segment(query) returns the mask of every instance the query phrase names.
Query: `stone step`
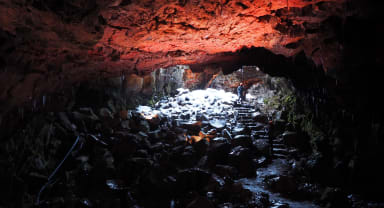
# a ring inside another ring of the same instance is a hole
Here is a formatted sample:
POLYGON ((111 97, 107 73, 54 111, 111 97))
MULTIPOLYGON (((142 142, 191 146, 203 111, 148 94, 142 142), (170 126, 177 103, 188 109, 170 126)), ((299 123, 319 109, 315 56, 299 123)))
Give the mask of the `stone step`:
POLYGON ((255 139, 268 139, 268 136, 262 135, 257 135, 256 134, 255 139))
POLYGON ((255 112, 253 109, 240 109, 236 111, 239 113, 244 114, 251 114, 255 112))
POLYGON ((256 122, 252 119, 237 119, 237 121, 248 122, 256 122))
POLYGON ((237 110, 247 110, 250 111, 248 110, 254 111, 255 109, 254 108, 244 107, 236 107, 232 109, 237 110))
POLYGON ((238 111, 237 116, 241 117, 245 116, 250 117, 252 116, 252 112, 251 112, 245 111, 247 112, 239 112, 238 111))
POLYGON ((285 159, 288 157, 286 155, 280 154, 274 154, 271 156, 275 159, 285 159))
POLYGON ((258 126, 260 125, 255 124, 255 122, 239 122, 241 123, 248 126, 256 126, 260 127, 260 130, 264 128, 263 126, 258 126))
POLYGON ((248 123, 255 122, 253 120, 249 119, 239 119, 236 121, 243 123, 248 123))
POLYGON ((261 126, 254 123, 250 124, 249 123, 248 127, 253 130, 258 130, 262 131, 264 128, 264 126, 261 126))
POLYGON ((235 108, 233 109, 239 112, 255 112, 255 110, 251 108, 235 108))
POLYGON ((249 110, 237 110, 237 114, 248 114, 255 113, 253 111, 249 110))
POLYGON ((281 144, 285 145, 284 140, 281 138, 277 139, 272 140, 272 143, 275 144, 281 144))
POLYGON ((242 106, 238 105, 240 106, 234 106, 234 108, 254 108, 254 106, 248 105, 240 105, 242 106))
POLYGON ((244 114, 240 113, 242 114, 238 114, 237 117, 246 118, 253 118, 252 115, 248 115, 244 114))
POLYGON ((289 152, 291 154, 295 154, 299 152, 299 150, 297 149, 290 149, 289 152))
POLYGON ((289 154, 289 150, 285 148, 272 148, 272 150, 273 154, 277 153, 275 154, 288 155, 289 154))
POLYGON ((234 109, 253 109, 253 107, 249 106, 234 106, 234 109))
POLYGON ((246 103, 241 104, 239 107, 244 107, 251 108, 255 107, 253 105, 246 103))
POLYGON ((238 116, 247 116, 251 117, 252 115, 252 113, 246 112, 240 112, 239 111, 238 116))
POLYGON ((255 120, 251 117, 237 117, 238 120, 245 120, 249 121, 253 121, 255 120))
POLYGON ((239 118, 244 119, 253 119, 253 117, 249 116, 240 116, 242 115, 238 116, 240 115, 236 116, 239 120, 239 118))
MULTIPOLYGON (((244 125, 246 126, 250 129, 256 131, 263 131, 263 127, 258 126, 254 124, 247 124, 249 125, 244 125)), ((267 135, 265 133, 262 135, 267 135)))
POLYGON ((246 125, 246 127, 251 126, 255 126, 255 125, 247 123, 239 122, 238 120, 237 124, 238 124, 245 127, 246 125))
POLYGON ((259 135, 266 135, 266 132, 262 130, 257 130, 259 131, 253 131, 252 133, 259 135))
POLYGON ((240 123, 244 125, 255 125, 254 122, 249 121, 245 120, 246 121, 241 120, 237 120, 237 123, 240 123))
POLYGON ((284 144, 272 143, 272 147, 275 148, 286 148, 286 146, 284 144))

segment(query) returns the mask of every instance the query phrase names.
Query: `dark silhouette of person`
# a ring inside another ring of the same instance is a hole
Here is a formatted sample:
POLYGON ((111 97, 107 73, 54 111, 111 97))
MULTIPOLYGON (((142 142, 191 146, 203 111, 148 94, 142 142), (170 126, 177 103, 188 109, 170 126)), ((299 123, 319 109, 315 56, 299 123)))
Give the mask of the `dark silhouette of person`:
POLYGON ((244 99, 245 101, 244 92, 244 87, 242 81, 237 88, 238 101, 241 103, 244 99))

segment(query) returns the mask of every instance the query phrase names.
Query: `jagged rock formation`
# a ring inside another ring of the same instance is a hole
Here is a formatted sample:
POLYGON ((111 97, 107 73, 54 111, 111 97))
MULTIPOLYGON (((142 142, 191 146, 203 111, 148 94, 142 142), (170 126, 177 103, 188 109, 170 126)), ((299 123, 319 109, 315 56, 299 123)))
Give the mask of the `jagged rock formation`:
POLYGON ((327 71, 338 71, 341 67, 343 55, 343 26, 349 16, 359 16, 358 4, 354 1, 336 0, 266 0, 260 1, 244 0, 198 1, 190 0, 164 1, 120 0, 108 1, 102 0, 94 1, 84 0, 78 1, 0 0, 0 81, 5 84, 0 87, 0 99, 7 103, 18 104, 25 102, 42 93, 57 90, 73 82, 100 77, 113 76, 123 73, 146 74, 155 69, 180 64, 191 65, 192 69, 197 70, 208 64, 216 64, 226 66, 246 62, 255 64, 266 60, 257 60, 252 51, 257 50, 256 55, 267 54, 273 61, 277 56, 269 55, 270 52, 288 57, 292 57, 302 52, 317 65, 322 66, 327 71))

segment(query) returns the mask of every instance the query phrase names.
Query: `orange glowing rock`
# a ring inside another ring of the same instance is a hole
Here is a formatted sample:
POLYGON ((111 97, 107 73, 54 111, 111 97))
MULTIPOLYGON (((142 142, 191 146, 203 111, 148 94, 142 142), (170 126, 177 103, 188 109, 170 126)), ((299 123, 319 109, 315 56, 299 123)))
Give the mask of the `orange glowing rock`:
POLYGON ((201 131, 199 132, 199 136, 203 138, 212 139, 216 137, 217 135, 216 136, 217 131, 213 129, 214 130, 209 131, 206 135, 205 133, 201 131))
MULTIPOLYGON (((61 88, 63 84, 69 84, 92 79, 101 76, 118 76, 122 73, 142 75, 148 74, 157 68, 186 64, 197 70, 208 65, 217 64, 226 67, 241 62, 243 57, 241 53, 246 48, 263 48, 275 54, 292 57, 302 52, 316 64, 326 69, 337 69, 345 66, 342 63, 344 51, 342 45, 336 38, 329 35, 336 34, 334 27, 324 25, 330 17, 338 17, 344 20, 345 0, 281 0, 251 1, 247 0, 225 1, 167 1, 163 0, 149 1, 116 1, 99 1, 90 8, 85 8, 69 3, 73 8, 73 14, 61 16, 50 10, 39 10, 28 4, 20 4, 15 1, 7 0, 0 3, 0 29, 10 37, 17 36, 17 42, 10 38, 5 39, 9 48, 13 48, 11 52, 2 54, 10 68, 27 68, 40 73, 19 72, 15 69, 0 76, 0 81, 8 83, 0 86, 0 95, 1 99, 22 103, 41 91, 54 91, 61 88), (87 14, 82 21, 63 21, 80 15, 87 14), (30 32, 19 32, 21 27, 30 32), (53 71, 52 66, 60 70, 53 71), (334 41, 324 41, 330 39, 334 41)), ((200 78, 190 74, 186 78, 192 82, 200 78)), ((251 53, 247 60, 254 59, 257 63, 258 56, 251 53)), ((139 86, 142 81, 138 80, 138 89, 143 89, 139 86)))
POLYGON ((186 141, 190 144, 191 144, 201 141, 203 138, 199 136, 189 136, 189 134, 186 138, 186 141))

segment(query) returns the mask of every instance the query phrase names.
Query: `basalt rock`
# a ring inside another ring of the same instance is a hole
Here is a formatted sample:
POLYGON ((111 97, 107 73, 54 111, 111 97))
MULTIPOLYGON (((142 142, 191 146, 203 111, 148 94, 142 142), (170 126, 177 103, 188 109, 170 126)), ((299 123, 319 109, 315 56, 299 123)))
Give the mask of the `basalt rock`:
POLYGON ((225 165, 216 165, 213 170, 214 170, 215 173, 222 177, 229 177, 234 178, 236 177, 238 173, 237 169, 231 166, 225 165))
POLYGON ((281 175, 274 178, 269 179, 267 182, 268 185, 273 191, 282 193, 287 195, 292 194, 296 191, 298 187, 297 183, 293 177, 281 175))
POLYGON ((239 172, 240 176, 247 177, 252 177, 256 175, 256 172, 254 164, 252 158, 252 154, 248 148, 244 148, 240 146, 238 146, 233 148, 229 154, 229 164, 237 168, 239 172))
POLYGON ((252 145, 252 138, 250 136, 246 135, 238 135, 234 137, 231 141, 231 143, 233 147, 238 146, 247 147, 245 148, 250 148, 252 145))
POLYGON ((258 139, 253 141, 253 145, 257 151, 263 155, 269 156, 271 153, 271 146, 268 139, 258 139))
POLYGON ((228 159, 228 153, 229 153, 231 149, 231 145, 227 143, 215 143, 210 146, 208 154, 208 160, 207 162, 210 167, 215 165, 218 164, 226 164, 228 159))
MULTIPOLYGON (((222 2, 200 1, 102 1, 68 1, 64 2, 52 1, 18 1, 2 0, 0 6, 0 54, 1 82, 7 81, 7 85, 2 85, 0 89, 0 100, 11 99, 8 103, 19 104, 31 101, 35 95, 56 91, 64 85, 101 76, 115 76, 123 74, 149 74, 153 69, 181 64, 190 65, 196 69, 214 63, 219 63, 224 67, 245 62, 256 65, 254 55, 274 58, 280 61, 283 57, 275 54, 282 54, 287 57, 292 57, 302 52, 316 64, 323 66, 325 70, 337 71, 341 66, 343 47, 339 31, 346 19, 346 10, 357 13, 358 6, 346 8, 343 0, 285 1, 276 0, 255 2, 249 1, 228 1, 222 2)), ((137 89, 145 93, 152 88, 146 85, 146 79, 136 77, 125 81, 134 83, 137 89)), ((270 65, 265 58, 260 58, 260 64, 270 65)))

